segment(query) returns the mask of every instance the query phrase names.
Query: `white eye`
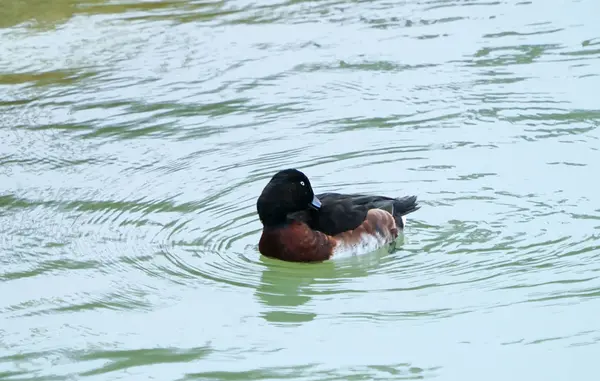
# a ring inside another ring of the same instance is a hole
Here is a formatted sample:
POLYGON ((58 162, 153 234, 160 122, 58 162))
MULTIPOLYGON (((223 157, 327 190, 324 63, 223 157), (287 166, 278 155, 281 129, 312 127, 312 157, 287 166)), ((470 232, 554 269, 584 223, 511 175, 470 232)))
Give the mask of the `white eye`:
POLYGON ((305 185, 304 181, 300 181, 301 186, 305 186, 305 185))

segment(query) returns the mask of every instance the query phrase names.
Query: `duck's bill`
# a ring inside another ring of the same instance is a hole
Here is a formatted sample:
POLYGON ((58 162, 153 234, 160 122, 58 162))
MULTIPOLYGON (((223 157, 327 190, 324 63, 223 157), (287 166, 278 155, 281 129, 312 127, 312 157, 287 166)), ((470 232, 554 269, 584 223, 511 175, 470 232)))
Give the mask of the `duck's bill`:
POLYGON ((313 198, 312 202, 310 204, 311 207, 317 210, 319 210, 321 207, 321 201, 317 198, 316 194, 313 198))

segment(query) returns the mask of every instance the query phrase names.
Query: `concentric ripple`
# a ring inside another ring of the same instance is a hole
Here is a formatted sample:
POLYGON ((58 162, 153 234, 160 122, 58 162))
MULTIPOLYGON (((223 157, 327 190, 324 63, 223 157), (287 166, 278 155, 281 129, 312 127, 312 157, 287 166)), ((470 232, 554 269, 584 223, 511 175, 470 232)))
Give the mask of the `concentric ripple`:
POLYGON ((570 1, 565 4, 543 1, 281 1, 144 1, 64 0, 51 1, 3 0, 0 15, 0 379, 76 379, 247 380, 292 378, 303 380, 443 378, 467 380, 546 379, 590 379, 597 356, 600 236, 600 208, 597 201, 599 163, 598 50, 597 5, 593 0, 570 1), (408 226, 394 249, 318 264, 289 263, 261 257, 256 248, 262 227, 256 214, 256 198, 275 171, 292 166, 307 172, 316 191, 360 192, 396 196, 416 194, 423 208, 408 217, 408 226))

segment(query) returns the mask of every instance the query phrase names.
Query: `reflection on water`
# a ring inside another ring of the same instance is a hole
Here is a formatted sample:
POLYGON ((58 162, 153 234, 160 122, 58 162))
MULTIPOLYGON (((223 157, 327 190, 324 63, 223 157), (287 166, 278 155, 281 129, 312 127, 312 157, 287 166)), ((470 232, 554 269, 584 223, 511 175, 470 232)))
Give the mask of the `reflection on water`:
MULTIPOLYGON (((367 291, 350 288, 355 281, 380 271, 385 272, 383 266, 395 260, 387 248, 383 248, 367 256, 360 256, 325 262, 317 266, 310 264, 289 263, 272 259, 261 257, 261 261, 264 265, 259 284, 256 288, 256 297, 266 309, 261 314, 267 321, 275 323, 297 323, 311 321, 318 315, 318 310, 311 307, 310 302, 313 296, 344 294, 367 291)), ((403 241, 399 237, 399 242, 403 241)))
POLYGON ((600 37, 594 21, 597 6, 592 0, 570 1, 567 6, 546 2, 421 1, 405 2, 373 1, 202 1, 6 0, 0 8, 0 316, 0 379, 149 378, 181 380, 262 379, 492 379, 589 379, 598 341, 600 209, 596 201, 600 112, 596 98, 600 37), (422 208, 409 218, 408 228, 395 250, 320 264, 285 263, 261 257, 256 249, 261 227, 255 212, 255 199, 274 172, 293 166, 306 172, 317 191, 361 192, 393 195, 418 194, 422 208))

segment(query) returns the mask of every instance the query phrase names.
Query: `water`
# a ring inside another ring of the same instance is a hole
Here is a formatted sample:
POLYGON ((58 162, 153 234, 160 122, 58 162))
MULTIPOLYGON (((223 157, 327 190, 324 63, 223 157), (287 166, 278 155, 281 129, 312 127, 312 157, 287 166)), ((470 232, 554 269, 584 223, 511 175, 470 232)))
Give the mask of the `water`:
POLYGON ((597 26, 598 3, 593 0, 569 1, 287 1, 61 1, 3 0, 0 20, 0 380, 252 380, 293 378, 300 380, 417 379, 466 380, 595 380, 600 334, 600 266, 599 141, 600 31, 597 26), (398 196, 418 194, 423 209, 412 215, 398 250, 316 265, 291 264, 260 257, 257 247, 261 226, 255 213, 255 199, 275 170, 294 166, 306 172, 317 191, 363 192, 398 196))

